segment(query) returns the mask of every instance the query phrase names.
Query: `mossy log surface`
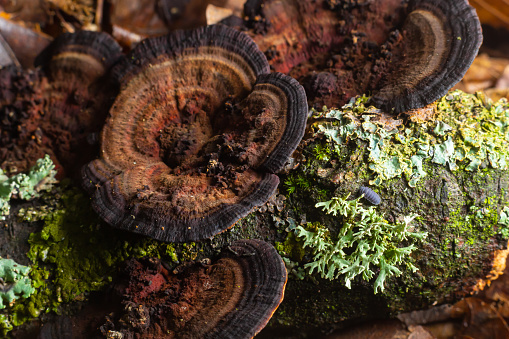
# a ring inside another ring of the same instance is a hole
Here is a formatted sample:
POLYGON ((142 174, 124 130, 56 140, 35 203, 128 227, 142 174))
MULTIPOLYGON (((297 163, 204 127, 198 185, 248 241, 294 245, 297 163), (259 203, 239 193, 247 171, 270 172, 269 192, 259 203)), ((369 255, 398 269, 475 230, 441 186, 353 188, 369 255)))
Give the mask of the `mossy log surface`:
MULTIPOLYGON (((13 325, 17 326, 36 316, 46 321, 55 316, 55 311, 71 315, 75 306, 100 296, 114 279, 120 263, 129 257, 157 256, 173 267, 187 261, 216 257, 220 251, 236 240, 246 238, 262 239, 271 243, 288 259, 289 278, 284 300, 265 330, 261 332, 260 337, 301 337, 318 330, 325 333, 360 321, 393 316, 399 313, 428 307, 434 304, 453 302, 470 293, 478 280, 486 277, 491 270, 495 251, 506 248, 505 226, 499 223, 501 210, 509 204, 509 171, 502 165, 495 169, 487 159, 473 170, 465 170, 473 161, 458 161, 456 168, 438 163, 431 157, 422 160, 422 170, 411 188, 407 172, 377 181, 378 185, 370 185, 378 175, 370 168, 371 144, 361 138, 349 137, 341 144, 320 131, 319 124, 330 124, 331 120, 321 115, 311 119, 307 134, 284 174, 280 174, 281 184, 277 192, 266 204, 235 224, 232 229, 203 242, 184 244, 167 244, 115 229, 105 224, 91 211, 89 199, 73 183, 65 182, 55 187, 53 191, 31 202, 13 201, 10 214, 0 228, 0 255, 7 256, 24 265, 31 265, 31 276, 36 292, 26 299, 20 299, 0 312, 0 338, 13 325), (346 288, 344 279, 326 280, 315 274, 307 274, 304 265, 312 259, 311 253, 295 235, 293 230, 300 225, 323 225, 334 238, 342 227, 342 218, 327 214, 314 204, 336 197, 354 197, 359 187, 369 186, 382 197, 382 203, 374 208, 392 224, 413 213, 420 215, 411 223, 414 231, 428 232, 427 238, 412 242, 417 248, 405 259, 419 269, 415 273, 401 265, 402 275, 387 278, 384 291, 374 294, 373 286, 376 276, 366 282, 359 276, 353 280, 351 289, 346 288)), ((476 96, 460 94, 453 100, 465 100, 460 115, 488 105, 476 96)), ((436 140, 430 143, 430 148, 441 145, 450 137, 453 141, 453 130, 447 136, 438 130, 436 140)), ((400 131, 427 124, 415 120, 395 127, 400 131)), ((500 109, 507 116, 501 127, 507 136, 509 115, 507 103, 503 103, 500 109)), ((427 128, 436 131, 437 122, 429 122, 427 128)))

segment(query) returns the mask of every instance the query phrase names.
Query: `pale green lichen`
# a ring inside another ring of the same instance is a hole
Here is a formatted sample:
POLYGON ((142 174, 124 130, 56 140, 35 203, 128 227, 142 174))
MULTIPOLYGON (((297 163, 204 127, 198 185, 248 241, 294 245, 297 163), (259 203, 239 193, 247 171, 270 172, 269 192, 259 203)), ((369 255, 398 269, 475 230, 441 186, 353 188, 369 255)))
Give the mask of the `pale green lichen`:
POLYGON ((364 96, 354 99, 339 110, 334 109, 319 113, 316 117, 331 120, 317 124, 317 130, 340 146, 355 138, 367 142, 369 167, 377 176, 369 183, 377 185, 386 180, 405 175, 412 188, 427 174, 423 169, 423 161, 428 160, 434 163, 447 166, 452 170, 457 170, 459 161, 466 171, 476 171, 484 163, 494 168, 505 170, 508 168, 509 154, 509 105, 505 99, 494 104, 481 93, 474 95, 464 93, 460 91, 453 91, 436 103, 438 112, 434 120, 418 123, 412 122, 387 131, 379 121, 372 121, 373 116, 381 112, 374 107, 367 105, 369 98, 364 96))
POLYGON ((28 298, 36 290, 31 286, 31 281, 29 277, 30 267, 21 265, 10 259, 5 259, 0 257, 0 309, 4 308, 8 305, 14 304, 15 300, 21 298, 28 298))
POLYGON ((8 178, 0 168, 0 220, 4 220, 6 216, 10 214, 10 206, 9 202, 11 198, 16 198, 25 200, 29 200, 39 196, 40 192, 50 189, 56 181, 55 178, 56 173, 54 164, 47 154, 44 158, 37 160, 36 164, 31 168, 28 174, 21 173, 8 178))
POLYGON ((297 236, 304 240, 303 247, 311 249, 313 260, 303 266, 312 274, 315 270, 324 278, 331 280, 344 276, 345 286, 351 289, 351 281, 360 274, 364 280, 368 281, 375 276, 374 266, 378 267, 380 271, 374 285, 374 292, 383 291, 386 278, 393 276, 398 276, 403 272, 396 266, 405 263, 407 267, 413 271, 418 270, 410 261, 406 260, 412 251, 417 248, 413 243, 405 247, 397 247, 404 241, 412 242, 416 239, 422 239, 427 236, 427 232, 414 232, 410 230, 410 223, 417 215, 410 215, 403 218, 403 222, 390 224, 376 211, 375 207, 364 208, 359 199, 347 200, 348 196, 344 198, 333 197, 330 201, 317 203, 315 207, 321 207, 330 215, 342 217, 343 223, 338 235, 333 240, 327 228, 319 224, 308 223, 307 227, 298 226, 295 231, 297 236))
POLYGON ((500 212, 498 224, 501 225, 498 230, 498 233, 502 235, 502 237, 507 238, 509 238, 509 206, 504 206, 504 207, 500 212))

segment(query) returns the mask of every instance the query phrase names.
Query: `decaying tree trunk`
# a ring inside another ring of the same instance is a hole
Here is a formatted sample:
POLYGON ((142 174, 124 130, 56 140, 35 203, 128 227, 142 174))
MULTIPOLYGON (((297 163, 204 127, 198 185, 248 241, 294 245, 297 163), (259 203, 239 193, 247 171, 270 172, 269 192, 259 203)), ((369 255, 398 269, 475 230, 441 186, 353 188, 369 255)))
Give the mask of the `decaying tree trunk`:
MULTIPOLYGON (((63 183, 31 203, 12 202, 11 213, 0 228, 0 249, 21 264, 31 266, 30 278, 36 291, 29 297, 19 299, 0 312, 0 335, 32 318, 40 316, 50 322, 57 317, 54 310, 75 315, 77 306, 86 306, 79 316, 81 320, 97 311, 89 303, 104 298, 115 281, 120 263, 131 257, 160 257, 172 270, 187 262, 215 258, 237 240, 247 238, 264 240, 274 245, 286 262, 289 276, 284 299, 268 326, 260 335, 273 338, 282 333, 295 337, 328 332, 355 322, 394 316, 399 313, 457 301, 482 286, 480 280, 496 275, 495 258, 506 247, 509 234, 509 170, 509 107, 506 102, 493 104, 482 97, 453 92, 435 104, 399 117, 388 115, 370 106, 364 96, 340 110, 322 109, 310 118, 306 135, 280 178, 279 190, 267 203, 236 223, 231 229, 202 242, 181 244, 160 242, 112 228, 99 219, 90 208, 90 200, 79 188, 79 183, 63 183), (364 280, 361 271, 346 278, 349 266, 334 271, 326 278, 332 267, 356 256, 360 243, 351 241, 339 251, 329 252, 333 246, 361 231, 363 213, 372 213, 382 225, 377 232, 379 243, 366 234, 366 266, 356 268, 371 272, 364 280), (356 204, 354 216, 329 213, 317 204, 329 201, 356 204), (381 197, 381 205, 373 206, 357 195, 360 186, 367 186, 381 197), (391 270, 379 263, 395 253, 399 255, 391 270), (324 266, 312 266, 333 253, 336 260, 324 260, 324 266), (383 246, 382 256, 374 256, 376 246, 383 246), (305 240, 318 239, 315 248, 305 240), (345 227, 349 222, 352 232, 346 234, 345 227)), ((343 103, 351 97, 377 85, 391 63, 391 47, 400 43, 400 36, 391 30, 403 20, 400 0, 372 3, 376 10, 368 11, 362 1, 344 9, 334 6, 335 1, 319 2, 281 1, 265 7, 265 16, 259 16, 260 7, 247 17, 249 32, 277 71, 288 73, 301 81, 306 88, 313 107, 343 103), (363 27, 358 22, 387 21, 387 28, 363 27), (299 11, 317 14, 303 23, 290 15, 303 15, 299 11), (372 53, 375 44, 378 53, 372 53)))

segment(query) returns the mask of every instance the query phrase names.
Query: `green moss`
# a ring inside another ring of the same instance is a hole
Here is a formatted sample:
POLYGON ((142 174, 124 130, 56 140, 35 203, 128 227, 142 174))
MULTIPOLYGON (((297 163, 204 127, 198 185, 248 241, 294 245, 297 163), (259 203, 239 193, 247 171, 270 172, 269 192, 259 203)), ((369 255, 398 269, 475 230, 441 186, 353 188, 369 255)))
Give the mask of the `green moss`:
POLYGON ((281 256, 286 257, 294 261, 300 262, 303 258, 306 253, 303 246, 303 241, 296 236, 294 232, 289 232, 284 242, 275 242, 275 248, 277 249, 281 256))
POLYGON ((101 222, 90 207, 89 199, 78 190, 64 184, 52 193, 46 205, 39 208, 29 208, 21 210, 18 216, 22 221, 43 222, 42 231, 30 235, 29 239, 30 249, 27 255, 32 261, 30 276, 36 291, 28 298, 8 308, 9 320, 12 325, 17 326, 30 319, 46 312, 59 312, 61 304, 86 300, 90 292, 101 290, 112 281, 118 264, 130 257, 139 257, 148 256, 161 258, 170 263, 177 263, 181 261, 194 260, 202 250, 199 244, 169 244, 121 231, 110 227, 101 222))
MULTIPOLYGON (((313 199, 317 200, 324 200, 329 195, 327 189, 322 188, 320 184, 314 179, 312 175, 305 175, 302 173, 291 173, 283 181, 284 185, 287 195, 294 195, 298 192, 297 196, 305 195, 313 199)), ((310 164, 309 167, 321 168, 315 164, 310 164)))
POLYGON ((509 153, 509 105, 504 99, 495 105, 478 92, 476 95, 466 94, 460 91, 453 91, 437 102, 438 114, 435 120, 422 123, 408 123, 387 131, 379 121, 371 121, 372 117, 369 113, 380 113, 374 106, 366 106, 368 101, 364 96, 353 100, 339 110, 334 109, 319 113, 316 117, 329 120, 315 124, 316 129, 338 145, 342 145, 354 139, 359 139, 367 142, 369 168, 376 175, 369 183, 378 185, 383 181, 405 175, 410 187, 414 187, 427 174, 423 169, 425 160, 448 167, 452 170, 458 169, 458 162, 462 162, 462 167, 468 171, 477 171, 482 163, 504 170, 508 169, 509 153))
POLYGON ((10 320, 9 319, 8 315, 0 314, 0 335, 4 336, 8 335, 6 334, 13 329, 13 326, 10 320))

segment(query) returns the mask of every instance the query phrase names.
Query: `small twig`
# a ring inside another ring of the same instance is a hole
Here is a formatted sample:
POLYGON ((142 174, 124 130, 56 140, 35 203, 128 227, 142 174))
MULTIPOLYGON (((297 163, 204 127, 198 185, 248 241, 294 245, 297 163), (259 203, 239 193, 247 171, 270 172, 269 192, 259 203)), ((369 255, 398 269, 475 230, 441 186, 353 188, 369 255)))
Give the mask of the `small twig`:
POLYGON ((242 253, 240 254, 231 248, 229 244, 227 247, 228 250, 237 256, 241 257, 252 256, 256 255, 256 253, 255 252, 247 253, 242 253))

